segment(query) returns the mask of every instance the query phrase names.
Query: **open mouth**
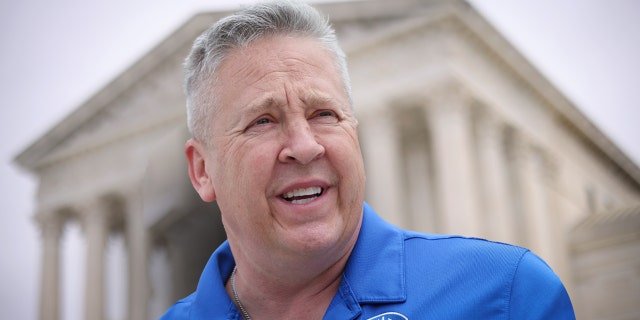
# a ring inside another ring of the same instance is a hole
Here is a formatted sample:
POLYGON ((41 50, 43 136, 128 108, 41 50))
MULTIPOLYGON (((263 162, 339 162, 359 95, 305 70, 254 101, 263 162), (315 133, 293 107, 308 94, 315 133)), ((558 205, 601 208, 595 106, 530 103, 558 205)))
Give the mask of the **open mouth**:
POLYGON ((293 204, 305 204, 310 202, 316 199, 322 195, 324 191, 324 189, 320 187, 311 187, 307 188, 304 188, 293 190, 282 195, 281 196, 283 199, 293 204))

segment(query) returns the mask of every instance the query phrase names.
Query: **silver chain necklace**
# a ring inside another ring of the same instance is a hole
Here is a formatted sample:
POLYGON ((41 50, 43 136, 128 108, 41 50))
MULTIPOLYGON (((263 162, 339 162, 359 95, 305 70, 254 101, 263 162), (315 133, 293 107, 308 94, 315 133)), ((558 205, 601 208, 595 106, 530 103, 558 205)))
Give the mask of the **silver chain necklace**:
POLYGON ((242 304, 236 290, 235 278, 236 274, 237 266, 235 266, 232 272, 231 279, 232 292, 233 292, 234 299, 236 303, 242 314, 242 317, 246 320, 251 320, 251 318, 248 313, 247 311, 242 304))

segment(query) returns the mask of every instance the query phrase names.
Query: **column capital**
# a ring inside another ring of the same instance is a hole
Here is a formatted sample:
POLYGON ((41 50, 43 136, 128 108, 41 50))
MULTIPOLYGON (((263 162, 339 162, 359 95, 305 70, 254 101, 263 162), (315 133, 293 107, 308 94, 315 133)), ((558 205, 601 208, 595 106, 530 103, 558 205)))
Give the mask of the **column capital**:
POLYGON ((478 133, 481 137, 486 135, 492 138, 496 138, 495 142, 503 141, 502 136, 504 134, 506 126, 506 121, 499 115, 494 111, 486 107, 482 106, 477 106, 474 112, 474 115, 476 120, 476 124, 478 128, 478 133))
POLYGON ((514 161, 516 164, 521 165, 524 161, 530 157, 531 143, 523 134, 512 127, 507 127, 505 131, 505 138, 509 141, 508 148, 509 152, 510 160, 514 161))
POLYGON ((461 84, 454 80, 450 79, 439 83, 432 87, 430 87, 425 97, 430 109, 433 109, 440 112, 453 111, 469 111, 473 101, 473 96, 470 91, 461 84))
POLYGON ((550 153, 546 150, 538 146, 531 146, 530 155, 540 177, 542 182, 547 183, 553 181, 554 177, 555 177, 557 172, 556 163, 550 153))
POLYGON ((80 220, 82 228, 86 233, 87 227, 99 225, 110 226, 111 222, 112 214, 108 202, 100 198, 92 198, 94 199, 89 199, 75 205, 74 208, 77 211, 79 220, 80 220))
POLYGON ((61 236, 66 219, 63 215, 56 211, 50 210, 40 211, 34 215, 34 219, 38 225, 44 237, 47 238, 53 237, 58 238, 61 236))

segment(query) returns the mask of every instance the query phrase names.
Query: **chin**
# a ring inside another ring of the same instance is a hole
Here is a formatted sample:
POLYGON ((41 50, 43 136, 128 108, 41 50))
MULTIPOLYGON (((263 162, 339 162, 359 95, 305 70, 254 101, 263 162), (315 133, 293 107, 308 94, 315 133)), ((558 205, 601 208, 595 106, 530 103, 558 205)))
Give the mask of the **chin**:
POLYGON ((292 251, 296 251, 304 255, 314 255, 329 252, 338 247, 342 247, 341 242, 346 242, 348 238, 344 236, 344 228, 338 228, 334 225, 330 226, 325 225, 321 226, 317 226, 301 228, 289 236, 287 240, 288 244, 287 245, 292 251))

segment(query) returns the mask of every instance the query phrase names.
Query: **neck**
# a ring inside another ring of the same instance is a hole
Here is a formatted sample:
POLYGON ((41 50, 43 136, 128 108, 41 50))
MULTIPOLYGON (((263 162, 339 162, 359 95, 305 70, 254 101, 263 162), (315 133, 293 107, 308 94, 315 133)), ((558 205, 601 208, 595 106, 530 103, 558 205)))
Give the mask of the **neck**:
MULTIPOLYGON (((281 269, 274 273, 270 267, 262 268, 257 264, 246 261, 239 256, 237 260, 235 279, 236 293, 243 307, 250 315, 252 320, 267 319, 321 319, 338 289, 341 283, 343 271, 351 251, 351 249, 332 264, 323 268, 317 268, 323 265, 314 259, 309 259, 295 267, 276 264, 281 269)), ((230 279, 225 286, 230 297, 235 301, 230 279)), ((234 301, 239 310, 239 305, 234 301)))
MULTIPOLYGON (((268 319, 321 319, 339 288, 345 266, 356 243, 360 226, 345 238, 339 240, 323 249, 318 247, 310 250, 265 250, 260 243, 251 242, 228 231, 227 234, 237 269, 235 277, 236 292, 242 304, 253 320, 268 319)), ((234 297, 231 285, 231 281, 227 281, 226 288, 229 297, 234 297)))

